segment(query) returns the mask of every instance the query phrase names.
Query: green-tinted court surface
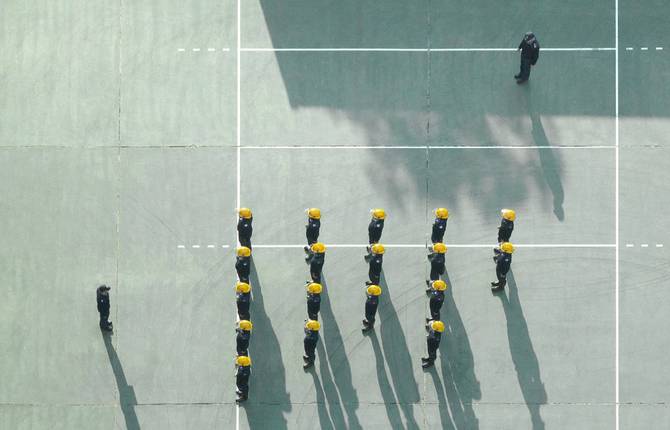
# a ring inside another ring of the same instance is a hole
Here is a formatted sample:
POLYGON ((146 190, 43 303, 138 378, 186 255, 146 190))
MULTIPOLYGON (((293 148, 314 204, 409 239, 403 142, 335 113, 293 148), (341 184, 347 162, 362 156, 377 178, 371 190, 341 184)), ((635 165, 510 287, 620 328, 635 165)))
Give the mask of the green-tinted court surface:
POLYGON ((0 21, 0 429, 301 429, 670 429, 668 353, 670 166, 670 69, 669 2, 660 0, 580 1, 297 0, 4 1, 0 21), (254 210, 252 378, 249 401, 239 407, 234 403, 236 213, 238 205, 254 210), (425 355, 426 279, 429 269, 424 246, 429 239, 433 207, 449 207, 447 270, 448 291, 442 313, 446 329, 434 369, 422 371, 420 358, 425 355), (302 327, 305 317, 304 208, 322 208, 321 240, 327 244, 321 338, 314 369, 302 370, 302 327), (389 213, 382 239, 387 245, 378 322, 372 335, 361 334, 367 266, 362 259, 371 207, 383 207, 389 213), (488 284, 495 279, 492 251, 503 206, 518 210, 513 242, 518 245, 505 294, 492 295, 488 284), (527 85, 517 85, 518 43, 527 30, 534 30, 544 49, 527 85), (94 289, 103 282, 111 286, 113 337, 99 331, 94 289))

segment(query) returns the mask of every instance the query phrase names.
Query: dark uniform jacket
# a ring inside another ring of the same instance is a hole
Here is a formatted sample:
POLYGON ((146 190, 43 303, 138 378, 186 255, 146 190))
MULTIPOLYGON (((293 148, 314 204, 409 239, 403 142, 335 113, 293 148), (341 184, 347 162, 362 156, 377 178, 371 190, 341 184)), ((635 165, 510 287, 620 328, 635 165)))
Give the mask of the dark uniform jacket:
POLYGON ((512 255, 507 253, 500 253, 496 259, 496 271, 499 276, 505 277, 511 266, 512 255))
POLYGON ((500 225, 498 229, 498 243, 509 242, 514 228, 514 222, 503 218, 500 225))
POLYGON ((437 291, 435 290, 430 293, 429 305, 432 314, 434 312, 439 312, 443 304, 445 297, 443 291, 437 291))
POLYGON ((238 365, 236 369, 236 384, 239 388, 241 386, 245 387, 248 385, 248 381, 251 374, 251 366, 240 366, 238 365))
POLYGON ((529 60, 532 65, 535 65, 538 59, 539 55, 540 47, 539 43, 534 36, 528 40, 525 36, 518 47, 521 51, 521 56, 529 60))
POLYGON ((245 354, 248 350, 251 333, 250 331, 246 331, 239 328, 236 329, 237 334, 236 339, 236 346, 238 354, 245 354))
POLYGON ((250 317, 249 312, 251 296, 250 292, 247 293, 239 292, 236 295, 236 300, 238 311, 238 315, 240 319, 249 319, 250 317))
POLYGON ((305 335, 304 342, 305 352, 307 356, 314 357, 314 351, 318 342, 319 338, 319 332, 311 330, 305 328, 305 335))
POLYGON ((377 243, 380 241, 384 225, 384 220, 372 219, 368 227, 369 239, 369 243, 377 243))
POLYGON ((236 262, 235 267, 237 271, 241 281, 248 282, 248 278, 250 271, 250 257, 246 257, 236 256, 236 262))
POLYGON ((436 218, 432 227, 431 243, 443 242, 444 235, 446 230, 447 220, 445 219, 436 218))
POLYGON ((379 296, 367 295, 365 306, 365 318, 370 322, 374 322, 379 302, 379 296))
POLYGON ((308 315, 310 319, 317 319, 320 309, 321 299, 321 295, 317 294, 307 293, 307 303, 308 315))
POLYGON ((104 291, 101 286, 96 290, 97 302, 97 309, 100 314, 108 315, 110 308, 110 301, 108 293, 103 293, 104 291))
POLYGON ((429 330, 427 337, 427 346, 429 358, 434 360, 436 357, 436 352, 439 348, 441 337, 441 333, 433 330, 429 330))
POLYGON ((318 240, 320 228, 320 220, 309 218, 306 227, 306 236, 308 244, 311 245, 317 242, 318 240))

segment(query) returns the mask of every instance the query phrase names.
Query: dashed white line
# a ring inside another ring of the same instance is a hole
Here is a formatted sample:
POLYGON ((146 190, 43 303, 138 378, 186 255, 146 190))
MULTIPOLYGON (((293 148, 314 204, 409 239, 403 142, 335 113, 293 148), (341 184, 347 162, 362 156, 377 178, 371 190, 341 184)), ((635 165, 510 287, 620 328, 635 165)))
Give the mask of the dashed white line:
POLYGON ((183 245, 177 245, 177 248, 181 249, 185 249, 185 246, 183 245))
POLYGON ((661 248, 665 245, 661 244, 656 244, 655 246, 658 248, 661 248))
POLYGON ((648 47, 641 47, 640 50, 645 51, 649 50, 648 49, 648 47))
POLYGON ((631 248, 634 247, 634 244, 626 244, 626 248, 627 247, 631 248))
POLYGON ((199 246, 201 245, 192 245, 192 248, 196 249, 201 247, 199 246))
POLYGON ((658 52, 659 51, 663 50, 663 47, 657 47, 655 48, 658 52))
POLYGON ((208 247, 206 248, 215 248, 215 245, 211 244, 206 246, 208 247))
POLYGON ((214 48, 208 48, 207 51, 210 52, 214 52, 217 50, 214 48))
POLYGON ((646 244, 641 244, 640 247, 645 248, 646 248, 650 245, 646 244))
POLYGON ((632 47, 626 47, 626 50, 628 51, 632 51, 635 49, 632 47))
POLYGON ((177 51, 180 52, 185 52, 185 48, 178 48, 177 51))
MULTIPOLYGON (((243 52, 429 52, 516 52, 518 48, 256 48, 251 47, 247 48, 239 48, 243 52)), ((543 48, 543 52, 563 52, 596 51, 615 51, 614 47, 576 47, 574 48, 543 48)))
POLYGON ((198 52, 202 49, 198 48, 193 48, 192 51, 194 52, 198 52))

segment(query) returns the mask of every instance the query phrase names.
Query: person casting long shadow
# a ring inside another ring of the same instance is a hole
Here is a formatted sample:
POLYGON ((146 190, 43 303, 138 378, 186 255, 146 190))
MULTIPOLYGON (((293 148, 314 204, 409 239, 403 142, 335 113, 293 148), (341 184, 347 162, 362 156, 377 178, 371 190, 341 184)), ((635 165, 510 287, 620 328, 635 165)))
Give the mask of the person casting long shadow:
MULTIPOLYGON (((321 340, 317 345, 317 350, 319 370, 323 383, 323 390, 325 397, 324 409, 328 415, 333 424, 336 429, 347 427, 346 422, 342 408, 342 400, 341 400, 329 366, 327 353, 321 340)), ((315 372, 312 368, 310 371, 315 372)))
POLYGON ((367 334, 371 341, 375 356, 377 377, 380 390, 381 391, 390 425, 392 429, 403 428, 403 423, 398 406, 397 400, 393 392, 393 389, 387 376, 381 347, 375 331, 373 330, 367 334))
MULTIPOLYGON (((449 413, 449 409, 447 406, 447 399, 445 393, 445 389, 443 385, 438 372, 434 367, 429 367, 426 372, 430 374, 433 380, 433 383, 435 387, 439 408, 440 417, 442 428, 444 430, 452 430, 456 428, 449 413)), ((442 358, 443 362, 444 358, 442 358)))
POLYGON ((509 299, 503 292, 497 293, 502 303, 507 322, 508 338, 512 360, 514 364, 522 394, 530 413, 533 430, 541 430, 545 428, 540 412, 540 406, 547 403, 547 395, 541 378, 538 360, 533 348, 532 342, 529 335, 527 323, 523 314, 518 294, 518 288, 511 270, 508 275, 509 299))
POLYGON ((323 287, 321 307, 321 316, 323 320, 322 331, 322 338, 324 347, 333 376, 336 385, 345 411, 347 415, 348 429, 362 429, 355 410, 359 407, 357 392, 353 386, 351 370, 339 327, 334 316, 329 298, 327 282, 323 273, 321 281, 323 287))
POLYGON ((419 427, 414 416, 413 404, 420 402, 420 397, 411 358, 404 333, 392 300, 392 295, 385 276, 384 270, 382 268, 380 285, 384 295, 378 311, 381 322, 379 329, 385 358, 388 364, 396 396, 407 422, 407 429, 418 429, 419 427))
POLYGON ((102 335, 109 359, 117 384, 119 395, 119 402, 124 418, 127 430, 140 430, 138 419, 134 408, 137 404, 137 400, 132 386, 128 385, 123 368, 121 364, 112 342, 113 333, 109 332, 102 332, 102 335))
POLYGON ((308 371, 312 375, 316 396, 317 410, 320 424, 319 428, 327 430, 334 430, 335 428, 331 419, 328 412, 326 402, 324 390, 322 386, 318 376, 313 368, 308 371))
POLYGON ((445 298, 441 314, 441 318, 445 325, 445 330, 441 347, 442 352, 441 367, 447 400, 450 408, 454 424, 457 429, 477 429, 479 425, 472 406, 473 401, 481 399, 480 385, 474 371, 474 359, 468 336, 453 297, 453 284, 449 277, 448 271, 444 273, 443 278, 449 286, 445 292, 445 298))
POLYGON ((284 413, 291 410, 290 396, 286 391, 285 368, 283 362, 280 344, 265 309, 262 291, 263 287, 258 275, 253 257, 250 264, 250 280, 253 298, 250 312, 252 321, 254 325, 254 336, 250 348, 250 355, 253 360, 253 371, 250 381, 250 393, 249 400, 244 405, 251 428, 269 424, 273 429, 287 429, 287 423, 284 413), (261 404, 270 404, 270 407, 262 407, 261 404))

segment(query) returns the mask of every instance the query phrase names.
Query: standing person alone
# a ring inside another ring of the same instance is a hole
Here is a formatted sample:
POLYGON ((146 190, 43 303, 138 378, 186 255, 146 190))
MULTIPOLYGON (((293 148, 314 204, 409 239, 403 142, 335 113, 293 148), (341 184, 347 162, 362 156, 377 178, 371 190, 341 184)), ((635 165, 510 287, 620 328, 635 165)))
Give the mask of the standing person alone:
POLYGON ((535 35, 531 32, 527 32, 524 36, 517 49, 521 51, 520 60, 520 73, 514 76, 518 85, 528 81, 531 71, 531 66, 534 66, 537 62, 540 50, 540 46, 535 35))

